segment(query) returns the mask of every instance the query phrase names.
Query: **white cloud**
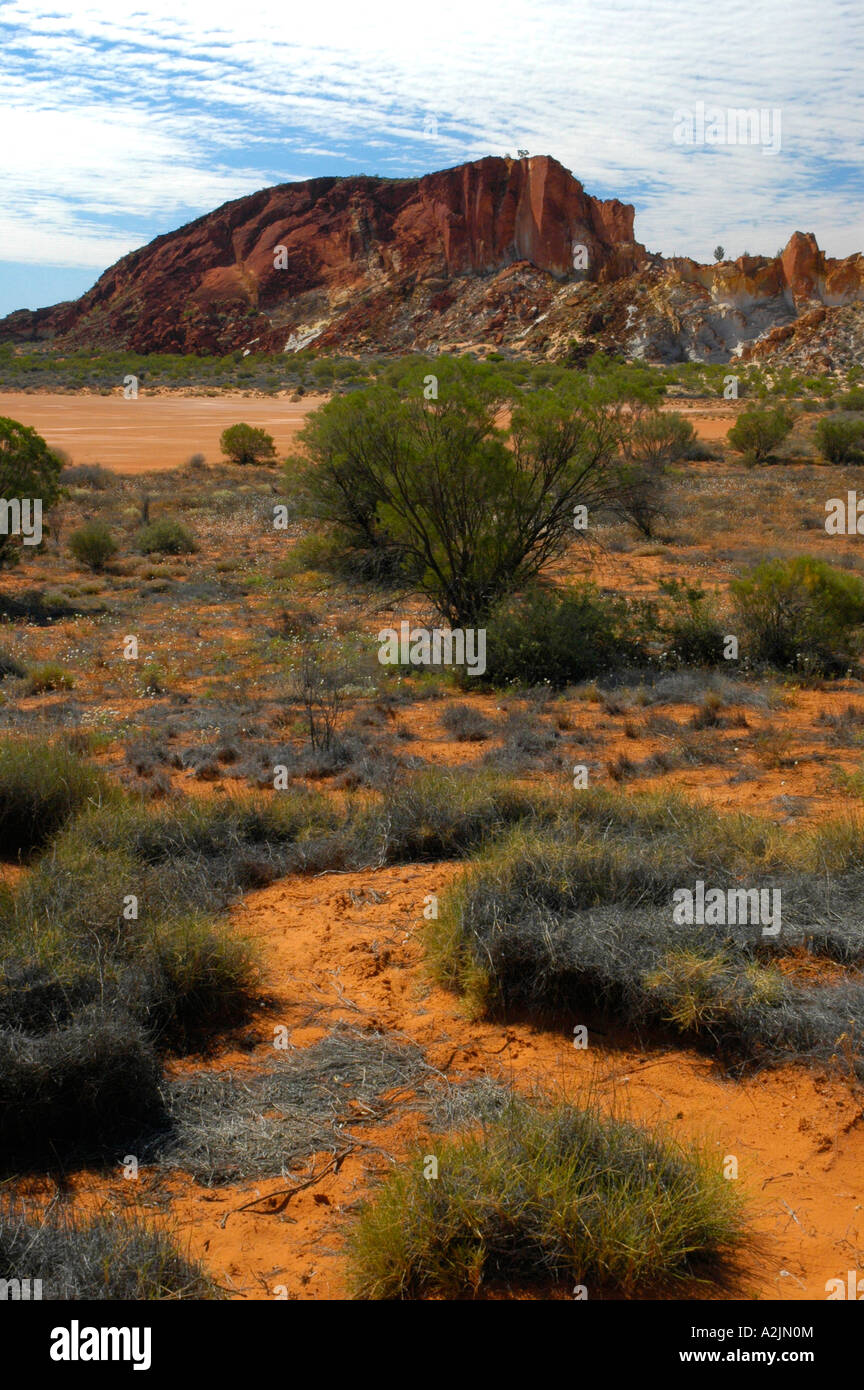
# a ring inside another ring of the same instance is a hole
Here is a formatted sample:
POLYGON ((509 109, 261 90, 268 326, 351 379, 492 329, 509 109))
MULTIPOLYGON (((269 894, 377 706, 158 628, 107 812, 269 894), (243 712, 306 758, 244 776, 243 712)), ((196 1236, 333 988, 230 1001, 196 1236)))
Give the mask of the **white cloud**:
POLYGON ((160 229, 272 181, 273 148, 319 160, 323 174, 330 159, 365 168, 433 168, 522 146, 560 158, 592 192, 637 203, 637 236, 653 249, 707 257, 719 239, 730 252, 772 250, 797 227, 813 231, 834 255, 864 247, 859 207, 864 173, 864 111, 859 94, 862 22, 855 0, 824 0, 817 13, 805 0, 689 0, 530 0, 437 0, 430 6, 383 0, 370 7, 343 0, 323 6, 287 5, 281 0, 152 0, 130 13, 111 0, 9 0, 0 10, 0 34, 6 36, 0 175, 9 194, 0 213, 0 258, 43 260, 52 244, 65 263, 98 266, 160 229), (772 159, 751 148, 683 149, 672 141, 673 112, 702 102, 782 109, 783 149, 772 159), (424 116, 437 116, 438 138, 423 135, 424 116), (135 231, 132 219, 147 219, 147 235, 135 231))

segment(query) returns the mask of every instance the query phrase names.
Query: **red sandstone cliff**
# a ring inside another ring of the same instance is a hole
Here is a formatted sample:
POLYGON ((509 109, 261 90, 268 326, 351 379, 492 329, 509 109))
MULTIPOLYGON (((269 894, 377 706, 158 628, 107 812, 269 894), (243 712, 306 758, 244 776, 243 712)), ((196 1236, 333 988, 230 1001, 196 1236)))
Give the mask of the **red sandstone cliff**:
POLYGON ((257 336, 260 346, 282 348, 293 333, 297 342, 311 332, 339 342, 339 321, 369 294, 403 300, 425 284, 431 302, 462 276, 495 272, 522 260, 559 280, 573 273, 573 245, 586 246, 588 278, 601 281, 629 273, 645 260, 644 249, 633 241, 633 207, 589 197, 577 180, 553 158, 489 158, 413 180, 323 178, 269 189, 233 202, 121 259, 78 301, 31 313, 24 310, 0 322, 0 339, 60 339, 63 343, 123 347, 144 351, 211 351, 243 346, 257 336))
POLYGON ((233 349, 296 350, 312 342, 319 351, 406 351, 494 344, 553 356, 578 344, 664 361, 696 358, 715 361, 782 350, 818 347, 844 306, 842 352, 857 351, 857 317, 864 317, 864 257, 826 259, 812 235, 796 232, 780 257, 749 256, 707 267, 685 258, 650 257, 634 238, 632 205, 593 199, 567 169, 548 156, 514 160, 491 157, 416 179, 322 178, 267 189, 232 202, 121 259, 78 301, 0 319, 0 341, 174 352, 223 352, 233 349))

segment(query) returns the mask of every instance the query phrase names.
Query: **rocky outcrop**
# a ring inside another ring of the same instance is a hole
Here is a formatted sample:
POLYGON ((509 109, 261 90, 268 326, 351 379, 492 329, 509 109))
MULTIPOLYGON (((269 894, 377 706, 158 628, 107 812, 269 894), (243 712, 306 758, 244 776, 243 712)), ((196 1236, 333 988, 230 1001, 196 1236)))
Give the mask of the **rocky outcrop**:
POLYGON ((322 178, 277 187, 234 201, 120 260, 79 301, 33 312, 21 311, 0 322, 0 341, 54 340, 69 345, 125 347, 142 351, 223 351, 250 344, 279 349, 323 339, 330 345, 357 345, 359 330, 357 310, 363 308, 370 341, 384 350, 388 346, 367 309, 383 297, 397 304, 409 300, 434 317, 443 295, 462 294, 464 277, 491 275, 522 261, 558 281, 574 278, 574 247, 585 247, 586 266, 579 277, 602 281, 626 275, 645 261, 645 251, 633 239, 633 208, 618 202, 594 200, 561 164, 547 156, 515 160, 489 158, 412 180, 322 178))
MULTIPOLYGON (((818 341, 841 311, 864 301, 864 256, 826 259, 812 234, 795 233, 779 257, 746 256, 716 265, 649 254, 634 238, 634 208, 615 200, 595 200, 558 160, 541 156, 520 159, 488 158, 411 180, 321 178, 272 188, 232 202, 120 260, 79 300, 32 312, 22 310, 0 321, 0 341, 51 343, 55 346, 173 352, 223 352, 235 350, 409 351, 497 345, 547 356, 583 354, 598 348, 656 361, 723 360, 788 350, 793 325, 806 319, 808 352, 818 354, 818 341)), ((836 343, 857 342, 855 330, 843 331, 836 343)))

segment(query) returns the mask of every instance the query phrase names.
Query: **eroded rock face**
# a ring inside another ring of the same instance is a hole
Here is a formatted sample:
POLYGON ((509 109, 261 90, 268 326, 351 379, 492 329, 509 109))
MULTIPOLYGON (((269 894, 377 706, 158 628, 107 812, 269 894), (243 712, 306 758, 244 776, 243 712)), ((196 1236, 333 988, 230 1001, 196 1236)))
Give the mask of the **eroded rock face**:
POLYGON ((0 321, 0 341, 47 341, 58 346, 176 352, 223 352, 238 348, 297 351, 310 344, 323 351, 394 351, 501 345, 549 356, 596 347, 657 361, 726 361, 740 354, 769 355, 790 342, 783 330, 822 306, 828 320, 808 321, 811 338, 829 330, 837 310, 864 301, 864 257, 826 259, 812 235, 795 232, 783 254, 704 266, 686 258, 653 257, 634 239, 633 206, 593 198, 559 161, 540 155, 524 159, 487 158, 412 180, 322 178, 271 188, 233 202, 121 259, 80 300, 33 312, 22 310, 0 321))
MULTIPOLYGON (((0 322, 0 339, 55 339, 71 344, 125 347, 143 351, 208 351, 244 347, 256 337, 261 347, 280 348, 325 338, 330 345, 356 346, 360 331, 356 310, 385 294, 397 304, 411 299, 418 317, 439 312, 441 294, 461 293, 464 276, 489 275, 523 261, 558 281, 573 276, 573 245, 585 246, 587 278, 601 280, 628 274, 646 259, 644 249, 633 241, 633 208, 617 202, 594 200, 561 164, 547 156, 515 160, 489 158, 413 180, 327 178, 280 186, 233 202, 122 259, 79 301, 32 313, 21 311, 0 322)), ((386 310, 381 328, 368 312, 363 316, 370 340, 386 351, 386 310)))

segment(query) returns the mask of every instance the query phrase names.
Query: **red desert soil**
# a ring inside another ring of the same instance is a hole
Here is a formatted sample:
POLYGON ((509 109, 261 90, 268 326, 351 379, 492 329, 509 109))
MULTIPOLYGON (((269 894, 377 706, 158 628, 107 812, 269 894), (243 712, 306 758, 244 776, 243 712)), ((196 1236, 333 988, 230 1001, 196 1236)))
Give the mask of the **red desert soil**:
POLYGON ((126 399, 120 394, 109 396, 80 394, 0 392, 0 414, 35 428, 51 446, 67 450, 75 464, 96 463, 120 473, 129 474, 171 470, 184 464, 193 453, 203 453, 210 463, 220 460, 219 437, 225 428, 240 421, 269 430, 281 456, 293 449, 295 436, 311 410, 322 403, 323 397, 307 396, 300 401, 247 396, 237 391, 212 397, 175 394, 147 394, 142 390, 137 399, 126 399))
MULTIPOLYGON (((426 864, 285 880, 249 895, 233 914, 238 927, 259 940, 272 982, 285 1004, 260 1025, 261 1055, 267 1055, 275 1023, 286 1023, 293 1044, 306 1047, 339 1020, 408 1035, 452 1078, 489 1073, 512 1081, 520 1090, 556 1088, 575 1100, 589 1092, 638 1120, 667 1125, 677 1135, 707 1142, 721 1165, 729 1154, 736 1156, 753 1229, 758 1236, 732 1297, 824 1299, 826 1282, 864 1264, 864 1223, 859 1189, 864 1142, 860 1100, 842 1072, 791 1066, 732 1079, 709 1056, 662 1046, 639 1052, 630 1042, 589 1029, 589 1050, 574 1049, 569 1031, 469 1021, 456 998, 428 983, 421 943, 423 896, 442 893, 460 866, 426 864)), ((352 1153, 338 1170, 292 1198, 283 1211, 267 1194, 285 1192, 286 1180, 275 1178, 209 1190, 176 1173, 166 1185, 143 1174, 135 1199, 159 1218, 169 1195, 172 1220, 214 1277, 237 1298, 333 1299, 346 1296, 341 1238, 351 1206, 368 1190, 370 1171, 387 1170, 387 1158, 352 1153), (256 1210, 235 1210, 259 1195, 256 1210)), ((423 1130, 417 1115, 407 1114, 385 1126, 364 1127, 358 1110, 356 1133, 399 1160, 423 1130)), ((82 1175, 74 1185, 81 1202, 131 1201, 130 1185, 82 1175)), ((249 1053, 221 1057, 220 1063, 249 1066, 249 1053)))
MULTIPOLYGON (((75 464, 94 463, 127 475, 176 469, 185 463, 193 453, 203 453, 210 463, 220 460, 219 439, 223 429, 241 420, 272 433, 280 457, 290 452, 307 415, 328 397, 309 395, 298 401, 251 396, 236 391, 212 397, 175 392, 149 395, 142 389, 137 399, 126 400, 122 395, 0 392, 0 414, 35 428, 51 446, 67 450, 75 464)), ((684 413, 700 437, 708 440, 724 438, 734 419, 737 407, 721 403, 695 407, 690 403, 672 402, 669 407, 684 413)))

